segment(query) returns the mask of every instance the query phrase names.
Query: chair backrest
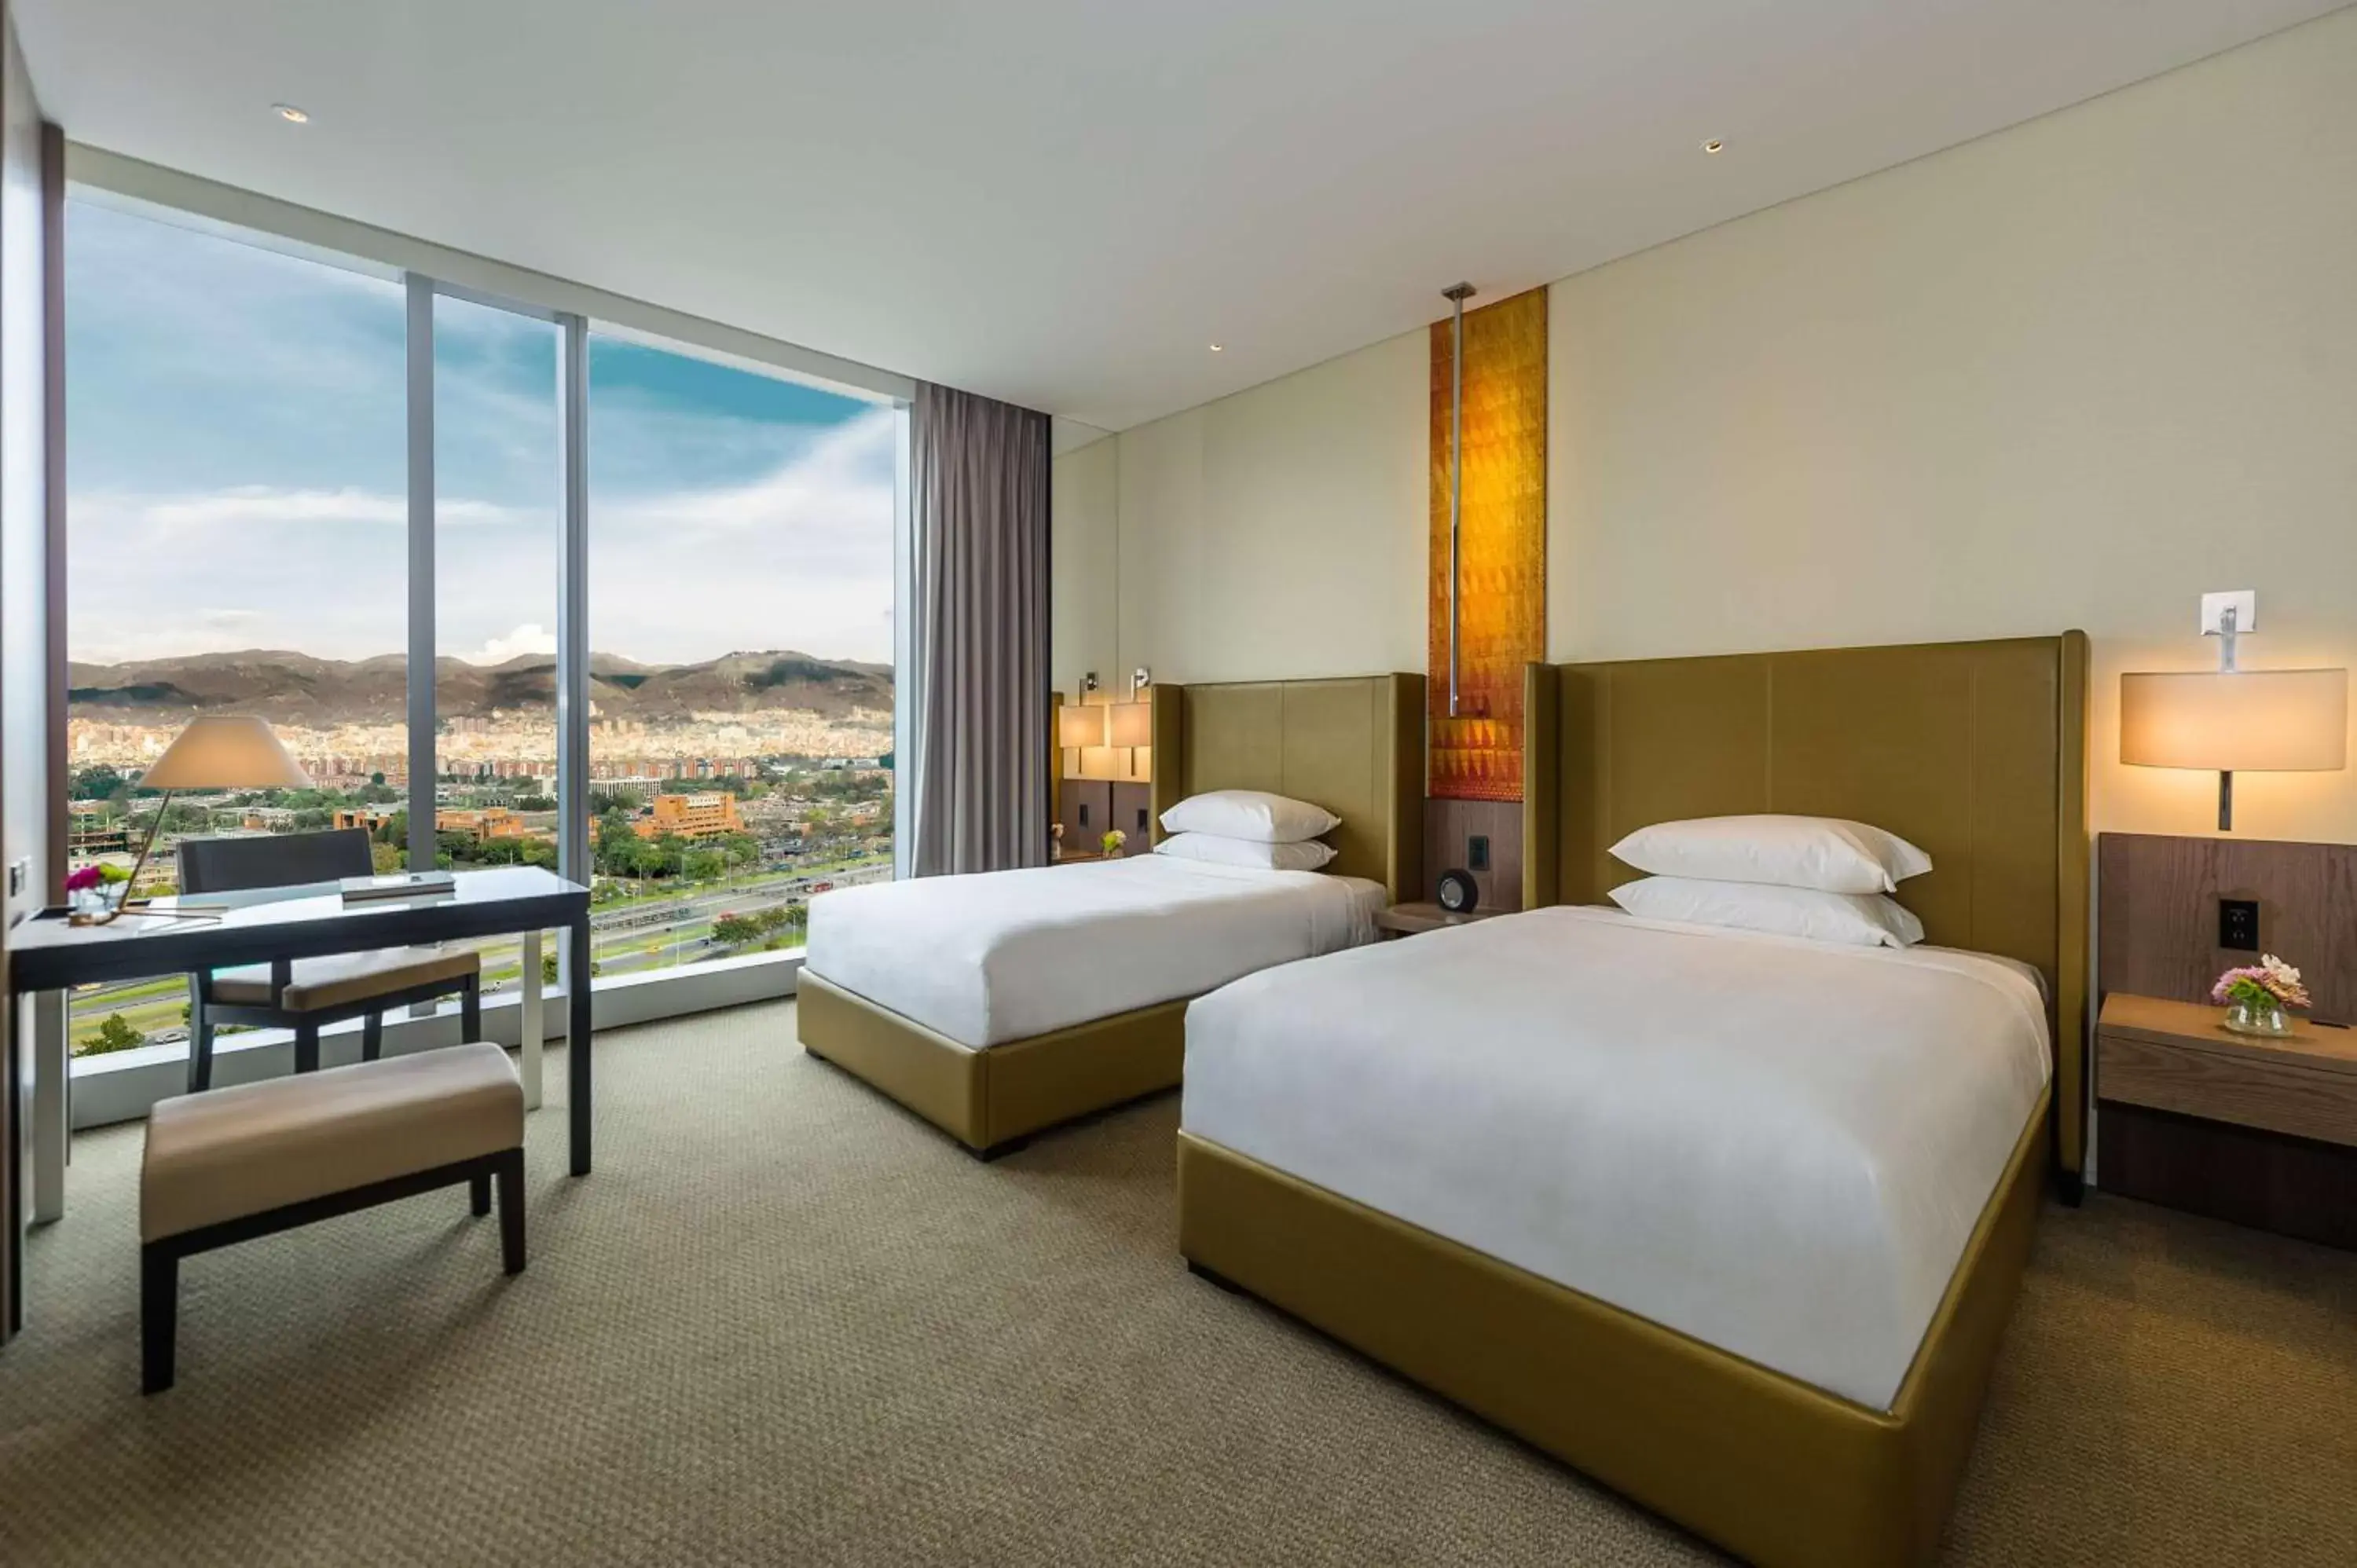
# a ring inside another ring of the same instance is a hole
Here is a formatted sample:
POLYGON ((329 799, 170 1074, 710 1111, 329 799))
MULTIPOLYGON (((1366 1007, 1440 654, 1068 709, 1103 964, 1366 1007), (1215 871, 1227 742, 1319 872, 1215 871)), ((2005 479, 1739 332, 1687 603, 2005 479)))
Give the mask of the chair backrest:
POLYGON ((178 846, 179 888, 183 893, 200 894, 309 884, 371 874, 373 865, 368 832, 360 828, 290 833, 184 840, 178 846))

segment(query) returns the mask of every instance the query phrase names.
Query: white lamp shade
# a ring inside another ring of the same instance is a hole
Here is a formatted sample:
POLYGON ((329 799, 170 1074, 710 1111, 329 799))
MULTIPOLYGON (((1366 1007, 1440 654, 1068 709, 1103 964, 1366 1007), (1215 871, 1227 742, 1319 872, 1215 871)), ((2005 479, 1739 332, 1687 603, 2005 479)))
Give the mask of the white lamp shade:
POLYGON ((2122 674, 2120 760, 2134 765, 2227 772, 2339 770, 2347 766, 2348 693, 2345 669, 2122 674))
POLYGON ((1103 705, 1067 704, 1060 709, 1059 732, 1060 744, 1065 747, 1099 747, 1107 745, 1107 708, 1103 705))
POLYGON ((1145 747, 1152 745, 1150 703, 1142 702, 1114 704, 1111 708, 1111 745, 1119 747, 1145 747))
POLYGON ((288 754, 269 725, 260 718, 247 715, 220 715, 195 718, 138 780, 142 788, 176 790, 197 789, 305 789, 314 781, 288 754))

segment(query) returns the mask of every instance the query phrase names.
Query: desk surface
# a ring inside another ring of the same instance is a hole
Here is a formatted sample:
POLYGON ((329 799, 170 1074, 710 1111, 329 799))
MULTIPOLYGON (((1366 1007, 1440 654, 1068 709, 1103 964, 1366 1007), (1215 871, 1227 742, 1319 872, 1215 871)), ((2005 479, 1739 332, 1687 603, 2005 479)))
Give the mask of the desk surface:
POLYGON ((75 984, 332 953, 503 934, 566 925, 587 918, 588 890, 538 867, 504 867, 458 873, 450 891, 423 897, 345 902, 334 883, 156 900, 157 910, 184 904, 220 911, 201 918, 172 918, 135 911, 107 926, 72 926, 64 908, 44 909, 10 931, 10 990, 20 993, 53 990, 75 984))

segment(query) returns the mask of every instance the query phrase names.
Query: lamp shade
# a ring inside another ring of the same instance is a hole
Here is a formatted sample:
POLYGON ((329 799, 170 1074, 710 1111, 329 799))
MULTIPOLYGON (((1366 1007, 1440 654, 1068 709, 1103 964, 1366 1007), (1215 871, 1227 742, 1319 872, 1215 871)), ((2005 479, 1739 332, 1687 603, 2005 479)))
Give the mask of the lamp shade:
POLYGON ((1111 720, 1111 745, 1119 747, 1140 747, 1152 746, 1150 703, 1142 701, 1113 705, 1110 709, 1111 720))
POLYGON ((287 752, 265 721, 250 715, 216 715, 193 719, 140 779, 140 786, 155 789, 310 788, 313 780, 287 752))
POLYGON ((2121 761, 2133 765, 2231 772, 2339 770, 2347 766, 2348 696, 2346 670, 2294 670, 2174 673, 2124 673, 2121 678, 2121 761))
POLYGON ((1100 747, 1107 744, 1106 706, 1069 704, 1059 709, 1059 743, 1065 747, 1100 747))

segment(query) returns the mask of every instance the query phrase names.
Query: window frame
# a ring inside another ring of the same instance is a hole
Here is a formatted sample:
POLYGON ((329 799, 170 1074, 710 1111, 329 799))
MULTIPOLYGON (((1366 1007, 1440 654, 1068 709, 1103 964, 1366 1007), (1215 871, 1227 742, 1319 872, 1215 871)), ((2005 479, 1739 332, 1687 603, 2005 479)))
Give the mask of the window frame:
MULTIPOLYGON (((913 380, 682 313, 70 143, 67 146, 68 197, 404 285, 407 304, 407 723, 409 849, 413 865, 430 864, 436 850, 436 679, 434 301, 445 297, 555 324, 560 331, 556 381, 561 485, 556 688, 559 875, 587 886, 595 875, 588 824, 588 354, 591 331, 815 387, 894 410, 894 680, 906 668, 909 548, 909 424, 913 380)), ((803 949, 705 960, 667 971, 593 982, 598 1027, 642 1022, 795 993, 803 949)), ((184 1058, 140 1052, 70 1061, 75 1079, 91 1079, 91 1092, 75 1096, 75 1127, 141 1114, 154 1100, 179 1091, 184 1058)), ((906 791, 895 789, 894 873, 907 875, 906 791)), ((285 1051, 280 1031, 256 1031, 218 1049, 285 1051)), ((496 1000, 486 1008, 488 1032, 512 1036, 516 1026, 496 1000)), ((905 754, 906 704, 895 698, 895 767, 905 754)), ((68 681, 59 639, 49 684, 61 701, 68 681)), ((557 996, 576 982, 561 943, 557 996)), ((61 819, 70 779, 51 778, 51 798, 61 819)), ((389 1021, 389 1045, 409 1031, 389 1021)))

